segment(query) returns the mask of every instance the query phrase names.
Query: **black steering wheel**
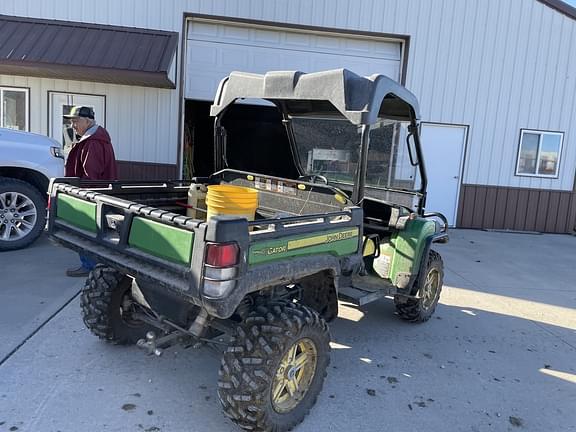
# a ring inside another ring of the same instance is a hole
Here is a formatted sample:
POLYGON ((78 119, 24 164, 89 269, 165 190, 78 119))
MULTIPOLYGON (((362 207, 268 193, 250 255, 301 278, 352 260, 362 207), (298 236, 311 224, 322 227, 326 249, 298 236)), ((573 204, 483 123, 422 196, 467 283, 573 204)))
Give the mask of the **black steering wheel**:
POLYGON ((321 183, 316 181, 317 180, 321 180, 321 182, 327 185, 328 184, 328 180, 325 176, 317 174, 311 174, 309 175, 303 175, 299 177, 298 176, 298 180, 307 181, 307 182, 316 183, 321 183))

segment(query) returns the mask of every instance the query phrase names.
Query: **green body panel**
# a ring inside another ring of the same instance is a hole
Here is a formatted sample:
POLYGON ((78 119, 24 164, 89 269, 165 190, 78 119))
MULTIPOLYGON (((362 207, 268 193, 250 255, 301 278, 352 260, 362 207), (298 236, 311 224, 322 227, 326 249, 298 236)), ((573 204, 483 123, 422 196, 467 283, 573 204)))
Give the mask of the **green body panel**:
POLYGON ((425 246, 425 240, 435 233, 436 226, 434 221, 423 219, 416 219, 408 222, 404 230, 400 231, 392 236, 391 243, 391 247, 394 251, 391 262, 389 278, 395 285, 400 285, 398 278, 402 275, 414 275, 418 273, 423 251, 425 246))
POLYGON ((194 232, 177 228, 139 217, 135 217, 132 222, 128 242, 130 246, 158 257, 180 264, 190 264, 194 238, 194 232))
POLYGON ((61 193, 57 195, 57 210, 56 217, 77 227, 88 231, 96 233, 98 228, 96 218, 96 209, 97 205, 94 203, 86 201, 67 195, 61 193))
POLYGON ((328 253, 338 256, 343 256, 352 254, 358 252, 359 232, 359 228, 355 227, 348 227, 342 229, 289 237, 266 241, 256 242, 249 247, 248 264, 257 264, 279 260, 292 257, 309 255, 323 253, 328 253))

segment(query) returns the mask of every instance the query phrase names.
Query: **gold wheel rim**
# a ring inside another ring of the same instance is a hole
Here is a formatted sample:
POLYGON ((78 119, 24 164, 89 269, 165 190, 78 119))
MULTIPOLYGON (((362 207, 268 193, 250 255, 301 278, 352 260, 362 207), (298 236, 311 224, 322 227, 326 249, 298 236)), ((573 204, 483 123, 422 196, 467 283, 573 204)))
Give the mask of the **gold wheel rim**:
POLYGON ((435 269, 431 269, 427 274, 424 286, 423 300, 422 305, 425 310, 429 309, 434 303, 434 302, 439 290, 439 283, 440 277, 439 272, 435 269))
POLYGON ((300 403, 307 393, 316 372, 317 360, 317 348, 311 339, 307 338, 303 338, 292 345, 287 351, 283 357, 279 365, 274 378, 271 397, 274 410, 279 413, 285 413, 291 411, 300 403))

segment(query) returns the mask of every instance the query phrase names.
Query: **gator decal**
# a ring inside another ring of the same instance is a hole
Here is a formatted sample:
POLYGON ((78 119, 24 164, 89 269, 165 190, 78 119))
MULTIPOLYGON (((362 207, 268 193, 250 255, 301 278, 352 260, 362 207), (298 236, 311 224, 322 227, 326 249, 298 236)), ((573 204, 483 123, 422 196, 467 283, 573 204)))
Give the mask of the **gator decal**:
POLYGON ((348 255, 354 253, 358 250, 358 242, 359 228, 350 228, 352 229, 324 232, 326 233, 304 236, 295 236, 282 239, 258 242, 252 245, 249 250, 248 260, 249 264, 256 264, 297 256, 301 256, 322 253, 330 253, 339 256, 348 255))
POLYGON ((132 222, 128 242, 130 246, 155 256, 180 264, 190 264, 194 238, 194 232, 174 227, 139 217, 135 217, 132 222))
POLYGON ((95 233, 97 232, 96 211, 96 204, 72 196, 66 195, 61 193, 57 195, 57 205, 56 218, 67 222, 79 228, 95 233))

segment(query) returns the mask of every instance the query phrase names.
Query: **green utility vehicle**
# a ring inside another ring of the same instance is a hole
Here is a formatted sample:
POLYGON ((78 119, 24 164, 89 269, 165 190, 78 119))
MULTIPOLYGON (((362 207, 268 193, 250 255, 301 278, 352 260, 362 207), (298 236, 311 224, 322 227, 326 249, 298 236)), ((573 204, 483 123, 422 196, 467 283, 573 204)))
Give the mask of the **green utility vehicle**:
POLYGON ((338 299, 360 306, 388 295, 392 297, 399 317, 416 323, 428 320, 436 308, 442 287, 443 267, 441 256, 430 248, 433 242, 447 242, 447 221, 441 214, 425 212, 426 176, 418 134, 418 101, 409 91, 383 75, 361 77, 343 69, 317 73, 271 72, 261 75, 235 72, 221 82, 212 107, 216 172, 205 178, 166 182, 89 182, 71 178, 55 179, 51 183, 49 227, 51 236, 65 246, 88 255, 99 263, 88 278, 80 298, 84 324, 97 336, 112 343, 135 344, 157 356, 170 345, 198 346, 204 344, 221 347, 224 351, 219 373, 218 392, 225 414, 243 429, 285 431, 302 421, 315 402, 323 384, 329 362, 330 338, 327 323, 338 315, 338 299), (228 165, 231 140, 226 131, 224 119, 233 105, 254 100, 277 107, 294 157, 281 163, 294 164, 301 177, 281 178, 265 172, 246 172, 228 165), (201 202, 194 205, 192 218, 180 204, 186 202, 189 190, 225 184, 258 190, 258 204, 253 219, 231 215, 203 216, 201 202))

